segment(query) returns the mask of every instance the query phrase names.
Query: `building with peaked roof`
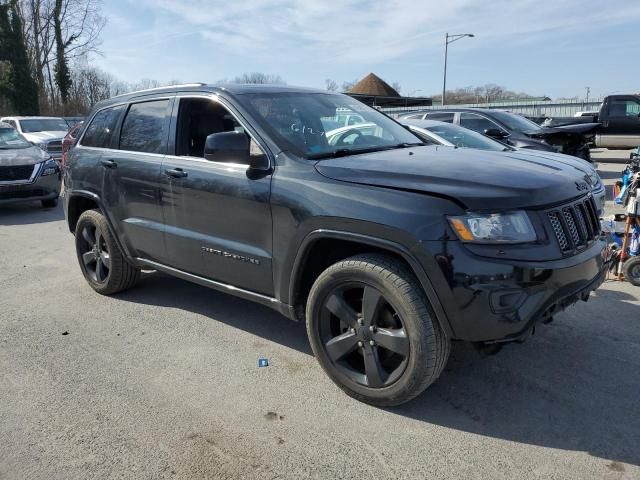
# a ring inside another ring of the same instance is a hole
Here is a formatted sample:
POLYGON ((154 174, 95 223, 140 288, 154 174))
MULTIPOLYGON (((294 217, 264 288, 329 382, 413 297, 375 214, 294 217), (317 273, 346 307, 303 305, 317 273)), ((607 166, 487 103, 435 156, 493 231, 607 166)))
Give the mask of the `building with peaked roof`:
POLYGON ((427 97, 403 97, 392 87, 386 82, 373 73, 370 73, 358 82, 345 93, 350 96, 359 100, 368 105, 376 107, 423 107, 432 105, 432 99, 427 97))

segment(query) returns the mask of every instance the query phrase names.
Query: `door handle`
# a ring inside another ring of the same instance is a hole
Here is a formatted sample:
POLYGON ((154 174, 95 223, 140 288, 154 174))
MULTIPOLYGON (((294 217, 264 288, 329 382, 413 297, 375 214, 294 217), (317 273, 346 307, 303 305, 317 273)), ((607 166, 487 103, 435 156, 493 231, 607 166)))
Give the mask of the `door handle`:
POLYGON ((115 168, 117 167, 117 163, 113 160, 107 159, 103 160, 101 160, 101 164, 106 168, 115 168))
POLYGON ((188 176, 188 173, 186 172, 181 168, 176 168, 172 169, 168 169, 163 172, 168 176, 175 178, 183 178, 188 176))

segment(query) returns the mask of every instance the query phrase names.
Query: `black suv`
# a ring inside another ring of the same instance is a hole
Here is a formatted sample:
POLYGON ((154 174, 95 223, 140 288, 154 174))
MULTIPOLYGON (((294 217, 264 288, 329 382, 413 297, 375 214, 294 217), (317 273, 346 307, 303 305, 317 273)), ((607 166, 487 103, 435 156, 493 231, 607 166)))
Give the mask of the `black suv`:
POLYGON ((452 339, 489 344, 523 339, 542 321, 576 301, 585 299, 603 280, 603 247, 588 178, 579 169, 539 157, 525 163, 490 152, 427 146, 396 121, 350 97, 326 92, 288 87, 235 85, 226 87, 192 84, 127 94, 96 105, 77 144, 69 153, 65 182, 65 210, 70 230, 74 233, 79 264, 87 281, 98 293, 113 294, 133 286, 143 269, 154 269, 272 307, 292 319, 306 322, 311 348, 328 375, 351 396, 375 405, 397 405, 418 395, 440 375, 447 361, 452 339), (334 128, 338 115, 356 114, 372 127, 347 129, 336 137, 334 128))

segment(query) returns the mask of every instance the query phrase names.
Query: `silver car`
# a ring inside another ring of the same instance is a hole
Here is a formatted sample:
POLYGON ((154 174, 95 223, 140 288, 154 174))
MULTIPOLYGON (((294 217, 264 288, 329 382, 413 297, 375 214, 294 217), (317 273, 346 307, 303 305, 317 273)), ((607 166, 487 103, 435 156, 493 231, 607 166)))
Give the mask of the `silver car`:
POLYGON ((0 122, 0 205, 8 203, 35 201, 40 201, 45 208, 56 207, 61 188, 61 170, 58 162, 47 153, 29 142, 9 124, 0 122))

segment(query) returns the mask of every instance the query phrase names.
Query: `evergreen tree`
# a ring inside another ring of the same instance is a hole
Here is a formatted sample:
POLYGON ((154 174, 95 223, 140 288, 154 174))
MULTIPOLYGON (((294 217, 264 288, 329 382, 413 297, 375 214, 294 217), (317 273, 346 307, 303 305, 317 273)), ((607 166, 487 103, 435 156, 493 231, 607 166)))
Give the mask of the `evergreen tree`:
POLYGON ((35 115, 39 114, 38 89, 31 70, 28 58, 27 51, 22 31, 22 23, 17 11, 16 0, 11 0, 7 3, 0 0, 0 62, 3 62, 2 74, 0 78, 0 93, 8 98, 14 109, 20 115, 35 115))

